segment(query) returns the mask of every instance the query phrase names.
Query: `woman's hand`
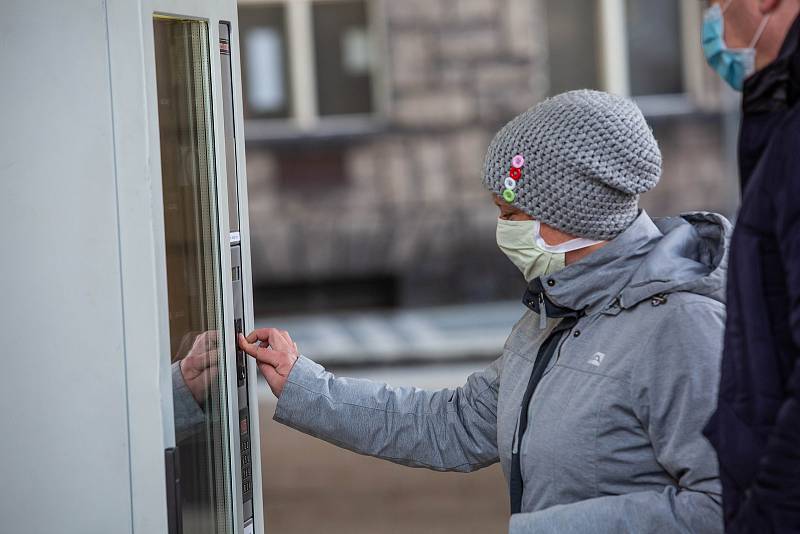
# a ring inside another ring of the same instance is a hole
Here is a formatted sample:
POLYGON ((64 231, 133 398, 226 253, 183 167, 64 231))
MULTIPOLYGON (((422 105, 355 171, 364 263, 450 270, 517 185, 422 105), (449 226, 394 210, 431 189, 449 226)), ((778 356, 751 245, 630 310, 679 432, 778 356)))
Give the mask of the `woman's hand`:
POLYGON ((287 378, 299 355, 297 346, 286 331, 273 328, 261 328, 254 331, 247 336, 239 335, 239 347, 249 355, 255 358, 261 372, 266 379, 274 395, 279 398, 287 378))

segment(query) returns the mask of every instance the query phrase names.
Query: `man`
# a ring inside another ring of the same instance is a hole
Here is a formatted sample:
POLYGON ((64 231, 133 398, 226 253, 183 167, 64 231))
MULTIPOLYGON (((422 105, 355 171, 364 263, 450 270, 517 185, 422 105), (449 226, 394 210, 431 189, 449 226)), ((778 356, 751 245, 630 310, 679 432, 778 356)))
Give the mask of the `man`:
POLYGON ((428 391, 336 377, 299 353, 287 332, 262 328, 239 340, 242 348, 255 358, 278 400, 275 420, 353 451, 408 465, 439 470, 472 471, 500 461, 509 484, 511 508, 510 533, 720 533, 722 529, 720 488, 713 449, 700 432, 714 405, 723 331, 727 220, 708 212, 655 221, 638 208, 639 195, 655 186, 661 174, 660 151, 639 109, 629 100, 594 91, 575 91, 553 97, 512 120, 493 139, 485 159, 484 182, 499 209, 497 244, 530 283, 522 301, 529 308, 512 330, 499 359, 455 390, 428 391))
POLYGON ((704 50, 711 66, 735 89, 743 89, 742 119, 739 152, 742 203, 732 241, 727 297, 728 310, 718 408, 704 431, 718 452, 723 487, 725 519, 729 533, 800 533, 800 304, 800 108, 797 104, 800 91, 800 3, 796 0, 734 0, 714 4, 707 13, 703 31, 704 50))

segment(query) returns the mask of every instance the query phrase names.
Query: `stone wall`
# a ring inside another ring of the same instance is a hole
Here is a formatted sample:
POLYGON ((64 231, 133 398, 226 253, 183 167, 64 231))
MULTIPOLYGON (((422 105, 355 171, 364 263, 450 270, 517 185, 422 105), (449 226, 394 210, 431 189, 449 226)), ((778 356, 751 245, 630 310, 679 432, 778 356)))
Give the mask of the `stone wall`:
MULTIPOLYGON (((444 277, 455 265, 476 262, 471 256, 494 255, 494 208, 480 181, 483 154, 494 131, 505 121, 542 98, 544 83, 534 31, 536 2, 529 0, 407 0, 385 2, 387 53, 383 59, 389 93, 385 128, 372 136, 335 139, 332 149, 341 150, 347 181, 327 188, 282 188, 277 176, 281 146, 249 145, 247 155, 255 283, 346 278, 372 275, 444 277)), ((299 141, 307 151, 316 149, 314 141, 299 141)), ((318 145, 330 148, 330 140, 318 145)))
MULTIPOLYGON (((400 305, 518 297, 519 277, 494 245, 495 209, 480 182, 483 154, 494 132, 507 120, 542 99, 547 90, 545 47, 541 30, 543 6, 539 0, 387 0, 381 6, 385 16, 386 54, 380 59, 386 74, 388 92, 385 127, 371 135, 314 142, 307 138, 287 145, 313 153, 317 149, 340 151, 346 180, 328 185, 299 184, 289 187, 278 178, 278 160, 288 143, 248 145, 247 155, 255 285, 327 281, 380 275, 397 278, 400 305)), ((651 212, 661 213, 702 206, 731 210, 735 203, 721 179, 719 122, 712 118, 662 121, 656 128, 665 157, 665 174, 660 187, 643 202, 651 212)))

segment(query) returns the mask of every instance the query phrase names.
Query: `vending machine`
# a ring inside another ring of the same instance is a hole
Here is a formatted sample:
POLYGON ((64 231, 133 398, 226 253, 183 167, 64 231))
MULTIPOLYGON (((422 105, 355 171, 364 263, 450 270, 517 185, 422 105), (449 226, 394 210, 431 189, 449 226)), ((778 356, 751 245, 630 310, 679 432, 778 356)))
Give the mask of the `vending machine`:
POLYGON ((13 0, 4 4, 0 24, 2 143, 0 149, 1 206, 4 242, 23 262, 2 262, 2 334, 10 365, 0 380, 3 438, 0 445, 0 532, 250 534, 267 532, 263 515, 256 365, 237 348, 236 335, 253 329, 252 295, 236 2, 232 0, 74 0, 68 2, 13 0), (27 379, 41 385, 35 395, 27 379))

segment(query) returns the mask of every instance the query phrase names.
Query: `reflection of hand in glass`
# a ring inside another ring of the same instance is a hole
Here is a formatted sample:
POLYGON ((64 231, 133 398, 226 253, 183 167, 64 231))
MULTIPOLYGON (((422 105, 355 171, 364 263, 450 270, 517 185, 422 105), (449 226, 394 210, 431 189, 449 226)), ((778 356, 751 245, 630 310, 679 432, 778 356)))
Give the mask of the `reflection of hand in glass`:
POLYGON ((187 387, 198 404, 202 405, 211 386, 215 381, 218 374, 218 350, 217 345, 218 331, 211 330, 202 333, 196 337, 187 355, 180 362, 180 368, 182 376, 187 387))

